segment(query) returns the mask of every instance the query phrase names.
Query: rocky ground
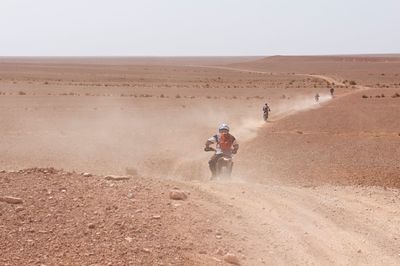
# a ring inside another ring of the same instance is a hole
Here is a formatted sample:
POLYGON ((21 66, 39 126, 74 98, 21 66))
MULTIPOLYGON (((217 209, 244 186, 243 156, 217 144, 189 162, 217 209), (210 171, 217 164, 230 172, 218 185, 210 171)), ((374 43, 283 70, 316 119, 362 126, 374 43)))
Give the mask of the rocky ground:
POLYGON ((115 180, 97 176, 67 172, 50 168, 35 168, 12 172, 0 172, 1 195, 0 202, 0 231, 1 265, 186 265, 217 264, 223 260, 223 256, 230 252, 241 255, 235 240, 240 241, 237 236, 221 227, 221 213, 225 212, 224 206, 210 203, 205 194, 179 182, 131 176, 126 180, 115 180), (183 197, 169 194, 177 191, 185 193, 183 197))

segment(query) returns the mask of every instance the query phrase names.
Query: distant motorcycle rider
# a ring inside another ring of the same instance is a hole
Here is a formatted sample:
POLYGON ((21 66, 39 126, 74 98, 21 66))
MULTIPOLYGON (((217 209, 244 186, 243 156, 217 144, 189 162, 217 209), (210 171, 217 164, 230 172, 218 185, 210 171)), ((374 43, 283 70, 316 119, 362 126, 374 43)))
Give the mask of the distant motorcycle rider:
POLYGON ((318 102, 319 102, 320 95, 318 94, 320 93, 317 93, 314 98, 315 98, 315 101, 318 102))
POLYGON ((268 107, 268 103, 265 103, 264 107, 263 105, 263 117, 265 121, 267 121, 269 114, 270 111, 271 113, 271 110, 269 106, 268 107))
POLYGON ((227 124, 223 123, 218 128, 219 133, 211 137, 206 141, 204 150, 209 151, 213 150, 209 145, 216 144, 215 154, 210 158, 209 163, 209 167, 212 174, 212 178, 216 177, 216 173, 217 171, 216 166, 218 159, 224 156, 228 157, 232 157, 232 154, 236 154, 239 148, 239 144, 237 142, 235 137, 229 133, 230 128, 227 124))
POLYGON ((330 88, 330 92, 332 99, 334 96, 334 88, 332 88, 334 87, 330 88))

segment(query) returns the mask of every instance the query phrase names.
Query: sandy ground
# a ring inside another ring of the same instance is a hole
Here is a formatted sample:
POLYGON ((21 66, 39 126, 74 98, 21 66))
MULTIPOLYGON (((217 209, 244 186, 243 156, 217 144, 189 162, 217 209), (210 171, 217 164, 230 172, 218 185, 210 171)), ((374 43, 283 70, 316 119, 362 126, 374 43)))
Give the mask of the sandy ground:
POLYGON ((392 97, 399 93, 400 60, 395 56, 349 57, 283 57, 261 58, 111 59, 27 59, 0 58, 0 164, 6 172, 0 173, 0 196, 22 197, 23 205, 12 205, 0 201, 2 249, 0 260, 4 265, 94 265, 203 265, 224 264, 223 254, 234 253, 243 265, 398 265, 400 261, 399 177, 400 139, 399 115, 400 97, 392 97), (210 155, 202 151, 203 144, 221 121, 228 122, 242 147, 235 159, 234 174, 230 180, 208 181, 207 159, 210 155), (169 200, 168 193, 176 186, 190 194, 186 201, 169 200), (262 122, 260 109, 267 100, 272 110, 270 122, 262 122), (106 174, 131 175, 128 181, 111 182, 104 179, 106 174), (30 167, 53 167, 60 170, 39 169, 18 171, 30 167), (327 92, 333 85, 336 97, 331 98, 327 92), (318 92, 322 97, 317 104, 313 97, 318 92), (81 172, 94 173, 92 177, 82 177, 81 172))

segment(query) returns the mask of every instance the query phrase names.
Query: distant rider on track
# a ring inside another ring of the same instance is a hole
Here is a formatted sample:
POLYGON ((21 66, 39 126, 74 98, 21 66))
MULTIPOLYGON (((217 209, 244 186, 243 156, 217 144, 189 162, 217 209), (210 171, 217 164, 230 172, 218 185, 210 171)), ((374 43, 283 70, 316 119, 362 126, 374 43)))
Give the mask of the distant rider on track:
POLYGON ((215 178, 217 173, 216 165, 219 158, 225 156, 231 158, 232 154, 236 154, 239 148, 239 145, 236 140, 234 136, 229 133, 230 129, 228 125, 223 123, 219 126, 218 131, 219 129, 219 134, 214 135, 207 140, 205 144, 205 151, 209 151, 213 150, 209 145, 216 144, 215 154, 210 158, 209 163, 209 167, 212 174, 211 178, 215 178))
POLYGON ((264 107, 263 105, 263 115, 264 121, 267 121, 269 114, 270 111, 271 113, 271 110, 269 106, 268 107, 268 103, 265 103, 264 107))
POLYGON ((319 101, 320 96, 319 93, 316 93, 315 97, 314 97, 316 102, 320 102, 319 101))

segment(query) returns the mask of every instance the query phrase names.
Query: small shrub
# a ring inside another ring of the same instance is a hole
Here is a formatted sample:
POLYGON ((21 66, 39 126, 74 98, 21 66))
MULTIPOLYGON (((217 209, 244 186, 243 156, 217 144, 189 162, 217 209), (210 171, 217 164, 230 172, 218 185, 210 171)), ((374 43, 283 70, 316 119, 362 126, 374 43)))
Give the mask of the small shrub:
POLYGON ((368 98, 368 96, 366 95, 362 95, 362 98, 368 98))
POLYGON ((176 98, 181 98, 181 96, 179 94, 174 97, 176 98))
POLYGON ((348 82, 350 83, 349 84, 353 86, 358 84, 353 80, 352 80, 348 82))
POLYGON ((396 92, 392 97, 392 98, 396 98, 400 97, 400 94, 396 92))
POLYGON ((23 91, 19 91, 18 94, 19 95, 25 95, 27 94, 23 91))

